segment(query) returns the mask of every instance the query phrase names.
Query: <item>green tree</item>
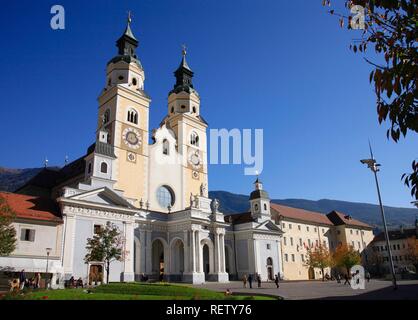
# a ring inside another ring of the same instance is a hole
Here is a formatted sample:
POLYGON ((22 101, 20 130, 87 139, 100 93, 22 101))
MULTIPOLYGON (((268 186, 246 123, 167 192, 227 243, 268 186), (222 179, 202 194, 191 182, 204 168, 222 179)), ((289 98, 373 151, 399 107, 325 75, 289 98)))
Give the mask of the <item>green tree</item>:
POLYGON ((333 259, 335 264, 335 266, 346 269, 348 275, 350 275, 350 269, 355 265, 360 265, 361 263, 361 258, 360 253, 356 250, 355 250, 353 246, 349 246, 344 244, 340 244, 336 249, 333 255, 333 259))
POLYGON ((324 281, 325 280, 324 269, 333 266, 333 261, 332 256, 326 246, 320 244, 312 248, 307 248, 305 266, 314 268, 318 268, 321 269, 322 275, 322 281, 324 281))
POLYGON ((107 274, 107 279, 106 283, 109 283, 109 276, 110 266, 111 262, 116 261, 122 261, 122 239, 118 227, 114 224, 108 222, 104 228, 100 228, 95 235, 91 238, 87 238, 87 247, 86 245, 87 253, 84 259, 86 263, 91 262, 104 262, 107 274))
MULTIPOLYGON (((340 17, 340 27, 346 25, 349 30, 353 26, 363 28, 360 32, 360 38, 353 40, 350 49, 355 53, 363 55, 365 60, 374 68, 370 74, 370 82, 374 84, 376 99, 377 114, 379 123, 389 121, 389 126, 387 133, 388 139, 398 142, 401 136, 405 137, 408 132, 418 133, 418 93, 417 89, 418 61, 417 41, 418 37, 417 25, 418 21, 417 0, 354 0, 345 2, 346 9, 350 11, 349 15, 343 15, 331 10, 329 12, 340 17), (357 14, 351 14, 351 10, 358 12, 358 7, 364 12, 364 26, 358 24, 357 14), (373 48, 379 62, 373 61, 367 56, 368 48, 373 48)), ((418 200, 418 161, 412 161, 412 173, 403 175, 402 180, 411 190, 411 195, 418 200)), ((323 0, 322 4, 330 6, 330 0, 323 0)))
POLYGON ((16 216, 14 212, 7 203, 5 199, 0 196, 0 256, 7 256, 11 254, 15 249, 17 240, 16 237, 16 229, 12 226, 12 222, 16 216))

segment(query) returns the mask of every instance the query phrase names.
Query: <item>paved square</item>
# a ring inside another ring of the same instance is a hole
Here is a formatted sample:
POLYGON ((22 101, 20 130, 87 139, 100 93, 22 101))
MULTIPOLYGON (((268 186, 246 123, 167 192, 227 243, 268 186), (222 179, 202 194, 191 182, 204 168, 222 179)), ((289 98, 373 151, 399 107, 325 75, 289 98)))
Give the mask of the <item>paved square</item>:
POLYGON ((201 288, 205 288, 217 291, 225 291, 228 289, 235 293, 245 293, 264 294, 280 296, 288 300, 327 299, 360 300, 390 300, 388 299, 405 300, 418 299, 418 281, 398 281, 398 290, 394 290, 390 281, 372 280, 366 284, 365 290, 354 290, 348 285, 343 285, 343 282, 339 284, 335 281, 329 281, 325 282, 319 281, 288 281, 280 282, 280 287, 278 290, 274 283, 263 283, 261 288, 257 288, 257 283, 253 283, 253 289, 249 289, 247 283, 247 288, 243 288, 242 282, 235 281, 226 284, 214 283, 207 283, 203 285, 194 285, 194 287, 201 288))

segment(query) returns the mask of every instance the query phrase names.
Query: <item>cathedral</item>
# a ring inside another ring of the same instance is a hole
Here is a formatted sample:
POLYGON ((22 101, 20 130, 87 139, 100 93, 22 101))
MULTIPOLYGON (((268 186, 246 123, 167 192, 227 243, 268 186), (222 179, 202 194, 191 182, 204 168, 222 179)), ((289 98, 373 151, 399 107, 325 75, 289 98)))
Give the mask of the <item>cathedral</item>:
POLYGON ((35 272, 51 274, 51 287, 63 287, 66 280, 81 278, 84 283, 102 282, 108 277, 111 282, 128 282, 148 279, 199 284, 209 281, 225 282, 240 279, 245 275, 259 274, 262 281, 273 280, 276 274, 285 279, 309 279, 318 277, 317 270, 309 270, 303 265, 306 243, 328 243, 346 241, 357 242, 357 238, 342 237, 349 231, 357 230, 363 250, 370 241, 371 227, 337 213, 326 215, 270 204, 269 196, 258 177, 254 184, 254 191, 249 195, 248 212, 226 216, 221 212, 219 200, 208 198, 207 134, 208 123, 204 120, 200 106, 200 96, 193 83, 193 72, 186 60, 186 51, 184 47, 180 63, 174 74, 174 86, 168 94, 166 115, 158 127, 150 132, 149 119, 151 100, 145 89, 145 72, 137 55, 138 42, 131 28, 129 17, 125 30, 116 43, 117 53, 107 64, 104 85, 98 100, 98 112, 95 142, 87 150, 85 155, 59 169, 46 167, 28 182, 13 193, 0 193, 16 214, 16 219, 13 224, 17 231, 18 242, 15 250, 9 257, 0 257, 0 270, 35 272), (121 234, 122 259, 111 263, 108 275, 103 261, 85 261, 87 241, 109 222, 116 226, 121 234))

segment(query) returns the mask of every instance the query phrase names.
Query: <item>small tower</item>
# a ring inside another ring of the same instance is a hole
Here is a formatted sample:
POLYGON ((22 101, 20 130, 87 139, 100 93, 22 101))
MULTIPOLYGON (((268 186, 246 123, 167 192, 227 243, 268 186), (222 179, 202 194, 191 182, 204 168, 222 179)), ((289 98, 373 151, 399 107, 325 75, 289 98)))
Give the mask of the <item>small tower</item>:
POLYGON ((112 188, 115 182, 114 163, 116 159, 113 146, 108 141, 109 132, 103 127, 99 130, 95 143, 89 147, 87 154, 88 154, 85 158, 86 163, 85 176, 85 181, 89 183, 93 186, 106 186, 112 188))
POLYGON ((258 176, 254 183, 255 189, 250 195, 251 214, 254 219, 261 220, 267 220, 271 218, 270 209, 270 199, 268 194, 263 188, 262 182, 260 180, 258 176))

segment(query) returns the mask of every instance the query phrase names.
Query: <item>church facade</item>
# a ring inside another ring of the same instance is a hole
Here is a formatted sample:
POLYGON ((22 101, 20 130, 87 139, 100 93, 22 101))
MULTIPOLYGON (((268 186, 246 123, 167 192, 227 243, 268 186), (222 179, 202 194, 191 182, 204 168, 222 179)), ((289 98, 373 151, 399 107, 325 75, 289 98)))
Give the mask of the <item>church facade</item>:
MULTIPOLYGON (((316 226, 326 228, 335 232, 325 243, 349 240, 333 238, 344 232, 341 221, 334 217, 271 204, 268 195, 258 177, 249 199, 247 212, 226 216, 219 209, 219 200, 208 198, 207 135, 208 124, 202 116, 199 94, 193 84, 193 72, 186 60, 186 52, 184 48, 180 64, 176 70, 174 86, 168 94, 166 115, 157 129, 150 131, 149 118, 151 99, 145 89, 145 73, 136 53, 138 41, 133 34, 129 21, 123 34, 117 41, 117 53, 107 64, 104 86, 98 100, 98 117, 95 141, 87 150, 85 155, 59 169, 47 167, 14 193, 0 193, 16 214, 13 224, 17 232, 18 242, 15 250, 9 257, 0 257, 0 271, 36 273, 52 275, 51 287, 63 287, 65 280, 81 278, 84 283, 103 282, 107 277, 104 261, 85 261, 87 241, 109 222, 119 229, 123 258, 110 264, 109 278, 110 282, 150 279, 199 284, 208 281, 224 282, 241 279, 245 275, 260 275, 262 281, 273 280, 276 275, 288 280, 315 278, 315 272, 304 266, 305 240, 311 244, 310 236, 300 230, 313 229, 312 241, 322 241, 322 236, 317 235, 316 226)), ((367 233, 361 244, 364 249, 371 240, 371 227, 351 221, 346 223, 367 233)))

